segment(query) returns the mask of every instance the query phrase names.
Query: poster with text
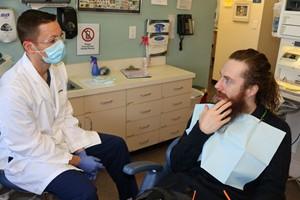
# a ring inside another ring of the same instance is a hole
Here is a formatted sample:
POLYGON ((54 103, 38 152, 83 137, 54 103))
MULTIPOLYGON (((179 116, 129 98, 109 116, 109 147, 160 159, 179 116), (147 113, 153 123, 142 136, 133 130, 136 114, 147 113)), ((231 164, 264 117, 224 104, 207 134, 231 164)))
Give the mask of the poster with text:
POLYGON ((99 32, 99 24, 78 24, 78 28, 77 45, 77 55, 88 55, 99 54, 100 35, 99 32))

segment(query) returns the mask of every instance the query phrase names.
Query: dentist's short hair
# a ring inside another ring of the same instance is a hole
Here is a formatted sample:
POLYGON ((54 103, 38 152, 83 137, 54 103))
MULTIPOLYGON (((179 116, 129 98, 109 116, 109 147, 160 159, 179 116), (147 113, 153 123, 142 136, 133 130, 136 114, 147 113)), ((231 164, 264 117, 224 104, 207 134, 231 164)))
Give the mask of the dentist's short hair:
POLYGON ((22 13, 19 17, 17 21, 17 32, 21 43, 22 45, 25 40, 33 41, 36 39, 39 33, 38 27, 42 24, 44 24, 52 22, 56 20, 56 15, 45 12, 39 10, 35 10, 31 9, 22 13))

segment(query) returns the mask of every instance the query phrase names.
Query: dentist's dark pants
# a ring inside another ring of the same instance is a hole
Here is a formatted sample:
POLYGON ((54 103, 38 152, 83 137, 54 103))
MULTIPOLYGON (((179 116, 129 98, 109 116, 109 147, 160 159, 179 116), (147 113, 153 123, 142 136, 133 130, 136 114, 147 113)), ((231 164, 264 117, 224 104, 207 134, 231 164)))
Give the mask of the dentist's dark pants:
MULTIPOLYGON (((131 197, 135 197, 138 191, 136 182, 134 176, 130 176, 123 173, 122 169, 124 165, 130 162, 130 158, 127 146, 123 139, 119 137, 111 135, 99 133, 102 143, 101 144, 90 147, 86 149, 87 155, 91 155, 99 158, 105 167, 107 171, 114 181, 117 187, 119 194, 119 200, 125 200, 131 197)), ((93 184, 84 173, 76 170, 69 170, 64 172, 59 175, 49 184, 45 190, 46 191, 51 193, 58 197, 61 200, 97 200, 97 192, 96 188, 93 184)))

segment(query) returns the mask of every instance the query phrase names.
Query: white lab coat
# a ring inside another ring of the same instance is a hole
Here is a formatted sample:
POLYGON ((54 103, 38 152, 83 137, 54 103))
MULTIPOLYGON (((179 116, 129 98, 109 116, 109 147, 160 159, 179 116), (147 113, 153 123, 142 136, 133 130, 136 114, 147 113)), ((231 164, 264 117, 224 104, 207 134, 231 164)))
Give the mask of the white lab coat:
POLYGON ((51 77, 51 81, 50 88, 38 73, 25 53, 22 58, 7 72, 1 77, 0 84, 0 130, 1 134, 0 141, 0 157, 2 159, 0 168, 4 169, 6 177, 13 183, 26 190, 34 193, 41 194, 49 183, 58 175, 67 170, 76 168, 68 164, 73 152, 81 148, 85 148, 102 143, 97 133, 92 131, 86 131, 78 127, 78 120, 72 116, 73 111, 70 103, 67 98, 67 76, 65 67, 63 63, 52 65, 49 69, 51 77), (8 156, 13 157, 13 161, 7 162, 8 156))

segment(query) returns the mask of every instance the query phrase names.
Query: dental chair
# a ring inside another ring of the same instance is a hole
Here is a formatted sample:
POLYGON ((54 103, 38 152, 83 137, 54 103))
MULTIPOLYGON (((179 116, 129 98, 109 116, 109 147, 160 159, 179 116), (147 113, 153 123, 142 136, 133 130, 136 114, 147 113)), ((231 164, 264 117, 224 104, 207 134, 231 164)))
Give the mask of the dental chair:
POLYGON ((123 167, 123 172, 129 175, 135 175, 139 173, 146 173, 140 187, 139 193, 141 193, 148 189, 149 189, 153 187, 164 177, 171 172, 171 162, 170 158, 171 152, 173 148, 178 142, 180 138, 181 137, 179 137, 174 140, 171 143, 168 147, 166 153, 166 160, 164 164, 162 165, 154 162, 148 161, 138 161, 132 162, 128 164, 123 167))
MULTIPOLYGON (((0 200, 9 200, 12 194, 17 192, 21 194, 16 196, 20 197, 20 199, 24 199, 25 195, 27 198, 25 199, 32 200, 53 200, 53 197, 47 193, 43 193, 42 195, 37 195, 24 190, 15 185, 8 180, 5 176, 4 170, 0 170, 0 188, 2 191, 2 187, 6 189, 8 191, 5 193, 0 195, 0 200)), ((13 198, 17 200, 19 198, 13 198)))

